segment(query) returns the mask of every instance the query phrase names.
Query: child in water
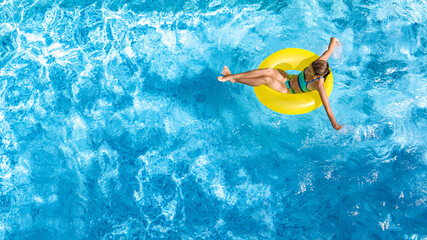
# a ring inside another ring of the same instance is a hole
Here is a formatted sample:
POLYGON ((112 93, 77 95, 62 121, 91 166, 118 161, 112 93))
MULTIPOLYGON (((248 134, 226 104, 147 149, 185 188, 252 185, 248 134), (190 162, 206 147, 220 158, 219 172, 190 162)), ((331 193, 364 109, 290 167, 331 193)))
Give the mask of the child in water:
POLYGON ((329 73, 329 65, 327 61, 332 54, 336 46, 341 44, 334 36, 330 41, 329 48, 323 55, 313 62, 298 75, 291 75, 279 69, 265 68, 267 69, 259 69, 237 74, 232 74, 227 66, 224 66, 222 73, 224 75, 217 77, 219 81, 224 82, 229 81, 233 83, 236 82, 252 86, 266 85, 272 89, 285 94, 291 94, 309 92, 315 90, 319 92, 321 100, 333 127, 337 130, 339 130, 344 126, 337 123, 330 107, 327 95, 324 86, 324 82, 329 73))

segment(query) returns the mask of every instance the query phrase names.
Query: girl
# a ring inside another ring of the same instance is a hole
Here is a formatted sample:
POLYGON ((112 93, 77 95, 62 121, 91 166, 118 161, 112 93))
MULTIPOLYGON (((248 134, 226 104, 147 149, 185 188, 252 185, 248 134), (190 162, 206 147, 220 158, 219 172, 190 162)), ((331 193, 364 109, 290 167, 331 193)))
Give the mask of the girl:
POLYGON ((298 75, 291 75, 279 69, 274 69, 270 68, 264 69, 259 69, 237 74, 232 74, 227 66, 224 66, 222 73, 225 76, 219 76, 217 80, 224 82, 229 81, 233 83, 236 82, 252 86, 266 85, 272 89, 287 94, 303 93, 315 90, 319 92, 324 107, 334 129, 339 130, 344 126, 342 125, 338 125, 332 112, 324 86, 324 81, 330 72, 327 60, 330 57, 334 50, 335 46, 340 45, 340 43, 334 36, 330 42, 328 50, 319 58, 313 62, 298 75))

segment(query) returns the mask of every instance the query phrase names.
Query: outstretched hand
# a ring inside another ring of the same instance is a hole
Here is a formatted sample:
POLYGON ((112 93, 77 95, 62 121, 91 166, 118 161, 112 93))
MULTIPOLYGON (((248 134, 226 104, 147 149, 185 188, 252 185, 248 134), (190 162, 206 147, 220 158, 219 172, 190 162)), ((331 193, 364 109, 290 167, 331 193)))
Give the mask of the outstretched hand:
POLYGON ((333 37, 331 39, 331 44, 335 44, 334 45, 336 44, 338 46, 342 44, 338 41, 338 39, 334 37, 333 37))
POLYGON ((345 125, 340 125, 336 124, 338 125, 334 126, 334 129, 339 130, 345 125))

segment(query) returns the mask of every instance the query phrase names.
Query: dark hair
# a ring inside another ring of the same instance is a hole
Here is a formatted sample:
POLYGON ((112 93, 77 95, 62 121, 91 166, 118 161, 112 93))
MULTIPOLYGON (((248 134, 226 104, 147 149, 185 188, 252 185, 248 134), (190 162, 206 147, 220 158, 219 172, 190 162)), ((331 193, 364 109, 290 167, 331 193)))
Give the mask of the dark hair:
POLYGON ((314 71, 314 74, 317 75, 324 77, 326 80, 326 77, 330 74, 329 65, 327 61, 321 60, 317 60, 312 63, 312 67, 314 71))

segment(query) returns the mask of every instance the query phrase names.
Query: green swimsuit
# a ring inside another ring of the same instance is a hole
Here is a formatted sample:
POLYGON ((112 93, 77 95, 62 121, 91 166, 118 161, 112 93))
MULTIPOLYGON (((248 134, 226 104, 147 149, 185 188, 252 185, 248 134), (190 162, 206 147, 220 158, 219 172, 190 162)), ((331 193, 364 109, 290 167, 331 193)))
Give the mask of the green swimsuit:
POLYGON ((295 92, 292 88, 290 84, 290 79, 292 79, 295 75, 292 74, 288 74, 288 78, 285 83, 286 87, 294 94, 295 94, 295 92))
MULTIPOLYGON (((305 79, 305 70, 308 68, 305 68, 298 76, 298 85, 302 92, 309 92, 308 88, 307 90, 307 85, 310 83, 319 79, 323 77, 319 77, 309 82, 306 82, 305 79)), ((292 88, 290 84, 290 78, 291 80, 293 76, 296 76, 291 74, 288 75, 288 79, 285 83, 285 84, 289 90, 290 89, 292 93, 296 93, 295 92, 292 88)))

